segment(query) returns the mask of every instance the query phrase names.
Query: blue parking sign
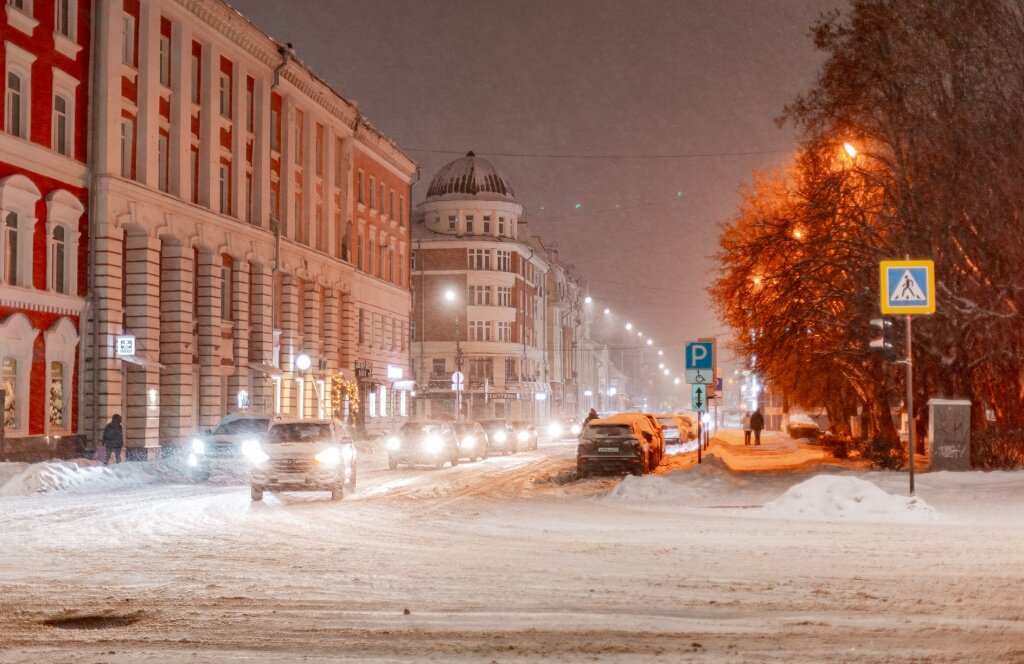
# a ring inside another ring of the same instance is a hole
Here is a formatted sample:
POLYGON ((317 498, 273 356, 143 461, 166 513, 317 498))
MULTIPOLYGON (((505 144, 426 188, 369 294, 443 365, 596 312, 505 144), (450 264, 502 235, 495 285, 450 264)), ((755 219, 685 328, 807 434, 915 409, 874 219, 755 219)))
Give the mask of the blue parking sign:
POLYGON ((686 346, 685 368, 689 370, 692 369, 713 369, 713 342, 702 342, 690 342, 686 346))

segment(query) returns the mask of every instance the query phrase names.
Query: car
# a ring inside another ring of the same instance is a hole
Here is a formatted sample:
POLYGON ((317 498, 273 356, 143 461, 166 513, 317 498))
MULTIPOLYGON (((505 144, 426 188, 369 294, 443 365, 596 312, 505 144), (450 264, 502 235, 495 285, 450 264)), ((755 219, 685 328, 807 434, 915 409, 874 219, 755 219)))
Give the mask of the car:
POLYGON ((488 439, 488 452, 495 454, 509 454, 518 452, 518 447, 515 432, 508 421, 499 419, 483 420, 478 422, 484 429, 487 433, 488 439))
POLYGON ((459 457, 473 461, 488 458, 487 443, 488 437, 486 432, 478 422, 459 421, 451 424, 458 441, 459 457))
POLYGON ((273 417, 268 414, 236 413, 224 416, 215 428, 195 435, 191 440, 187 459, 191 480, 196 481, 206 481, 214 471, 240 472, 244 473, 247 469, 245 456, 242 452, 242 444, 247 441, 254 440, 258 441, 266 432, 273 417))
POLYGON ((592 419, 581 432, 577 446, 577 477, 584 478, 595 472, 613 470, 618 471, 625 470, 637 475, 648 473, 653 467, 655 437, 646 419, 627 415, 618 415, 607 418, 592 419))
POLYGON ((282 418, 273 420, 261 440, 248 440, 243 445, 243 452, 250 460, 251 499, 260 502, 265 491, 330 491, 332 500, 340 500, 355 490, 357 477, 356 466, 356 451, 353 439, 339 422, 328 419, 291 419, 282 418))
POLYGON ((538 435, 536 429, 531 423, 524 421, 512 421, 510 423, 515 433, 516 441, 516 448, 526 450, 536 450, 538 446, 538 435))
POLYGON ((458 441, 452 422, 426 421, 424 422, 408 422, 403 425, 396 435, 388 437, 385 444, 388 454, 389 468, 395 470, 400 464, 413 465, 431 465, 439 469, 447 462, 454 466, 458 465, 460 456, 458 441))
POLYGON ((694 429, 693 422, 688 417, 676 414, 665 414, 656 416, 662 427, 666 445, 679 445, 695 438, 696 434, 694 429))
POLYGON ((655 434, 654 449, 654 456, 651 468, 657 467, 660 463, 664 454, 666 443, 663 428, 656 415, 649 413, 637 413, 649 421, 652 430, 655 434))
POLYGON ((578 419, 570 418, 560 418, 551 420, 548 424, 546 429, 548 440, 554 442, 578 437, 582 430, 582 425, 578 419))

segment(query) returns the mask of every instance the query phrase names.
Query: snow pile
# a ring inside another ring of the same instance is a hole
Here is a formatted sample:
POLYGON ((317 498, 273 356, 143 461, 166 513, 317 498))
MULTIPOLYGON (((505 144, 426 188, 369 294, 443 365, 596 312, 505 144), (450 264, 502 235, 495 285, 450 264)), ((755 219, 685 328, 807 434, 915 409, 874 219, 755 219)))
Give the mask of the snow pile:
POLYGON ((933 508, 919 498, 898 496, 886 492, 870 482, 855 477, 828 475, 819 475, 791 487, 777 499, 765 504, 761 510, 773 516, 830 519, 838 518, 861 521, 924 522, 938 520, 938 515, 933 508))
POLYGON ((24 471, 30 464, 25 462, 0 462, 0 487, 3 487, 10 479, 24 471))
POLYGON ((63 491, 79 491, 112 490, 181 480, 182 474, 178 465, 167 462, 131 462, 106 466, 97 461, 80 459, 72 461, 51 461, 25 465, 22 470, 0 485, 0 497, 25 496, 40 493, 63 491))
POLYGON ((796 414, 789 414, 789 424, 794 425, 803 425, 816 427, 818 426, 817 422, 808 415, 796 413, 796 414))

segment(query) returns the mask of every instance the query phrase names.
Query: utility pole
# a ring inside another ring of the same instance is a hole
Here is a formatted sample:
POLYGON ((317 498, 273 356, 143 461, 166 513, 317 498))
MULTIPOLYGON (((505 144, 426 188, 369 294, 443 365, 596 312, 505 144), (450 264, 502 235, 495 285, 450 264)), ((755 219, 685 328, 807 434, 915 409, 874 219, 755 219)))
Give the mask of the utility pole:
MULTIPOLYGON (((456 310, 455 319, 455 331, 456 337, 455 358, 456 370, 460 375, 464 376, 463 369, 463 356, 461 346, 461 331, 458 312, 456 310)), ((463 377, 462 382, 457 384, 456 395, 457 409, 456 416, 456 420, 462 420, 462 398, 463 390, 467 380, 463 377)))

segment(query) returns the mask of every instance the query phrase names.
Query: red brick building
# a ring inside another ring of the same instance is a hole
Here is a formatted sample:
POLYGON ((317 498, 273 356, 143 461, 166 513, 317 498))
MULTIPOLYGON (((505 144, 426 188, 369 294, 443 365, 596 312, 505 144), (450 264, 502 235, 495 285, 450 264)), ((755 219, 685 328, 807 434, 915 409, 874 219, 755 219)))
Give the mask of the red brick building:
POLYGON ((80 321, 87 302, 88 186, 87 150, 91 17, 91 0, 7 0, 0 18, 0 68, 3 72, 4 95, 0 99, 0 354, 0 387, 3 391, 3 455, 37 459, 69 451, 78 440, 80 321))

